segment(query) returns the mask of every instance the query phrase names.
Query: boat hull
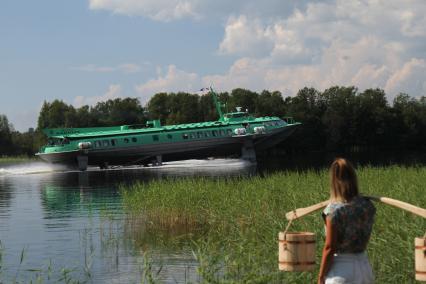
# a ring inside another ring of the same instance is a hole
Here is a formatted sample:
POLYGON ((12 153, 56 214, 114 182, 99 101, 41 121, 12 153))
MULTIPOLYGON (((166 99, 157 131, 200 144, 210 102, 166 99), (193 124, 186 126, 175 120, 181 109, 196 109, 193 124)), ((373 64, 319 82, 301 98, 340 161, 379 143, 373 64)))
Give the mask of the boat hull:
POLYGON ((285 140, 296 129, 297 125, 292 126, 290 125, 266 134, 255 134, 223 137, 219 137, 205 140, 194 140, 178 142, 162 143, 137 145, 130 147, 119 147, 112 149, 97 149, 79 150, 66 152, 42 153, 37 154, 40 158, 48 162, 65 164, 77 167, 79 157, 87 157, 88 165, 95 166, 125 165, 138 164, 147 164, 161 156, 161 161, 173 161, 189 159, 199 159, 211 157, 242 156, 242 149, 248 145, 252 145, 254 152, 262 151, 275 145, 285 140))

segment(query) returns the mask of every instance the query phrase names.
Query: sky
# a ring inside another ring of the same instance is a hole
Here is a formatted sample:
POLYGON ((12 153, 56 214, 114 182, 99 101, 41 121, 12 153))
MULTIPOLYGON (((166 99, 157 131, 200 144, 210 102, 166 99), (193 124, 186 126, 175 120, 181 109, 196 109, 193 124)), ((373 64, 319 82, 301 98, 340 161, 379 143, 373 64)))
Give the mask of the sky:
POLYGON ((297 0, 98 0, 41 0, 37 1, 3 0, 0 4, 0 114, 5 114, 17 130, 24 131, 36 126, 38 114, 44 101, 61 100, 76 107, 116 98, 138 97, 144 105, 156 92, 174 92, 181 91, 195 93, 203 87, 213 86, 217 91, 229 91, 238 87, 259 91, 263 90, 280 91, 286 96, 294 96, 300 88, 307 86, 323 90, 334 85, 355 86, 361 91, 367 88, 384 88, 390 102, 401 91, 416 97, 426 95, 426 0, 329 0, 319 1, 297 0))

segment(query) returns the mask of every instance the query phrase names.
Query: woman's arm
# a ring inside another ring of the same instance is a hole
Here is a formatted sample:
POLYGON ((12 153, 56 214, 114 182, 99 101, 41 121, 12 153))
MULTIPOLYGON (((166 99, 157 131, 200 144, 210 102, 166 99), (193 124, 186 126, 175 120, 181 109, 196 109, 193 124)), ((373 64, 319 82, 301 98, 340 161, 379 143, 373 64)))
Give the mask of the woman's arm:
POLYGON ((333 254, 335 253, 337 240, 337 232, 335 227, 336 226, 332 224, 331 219, 328 215, 325 219, 326 227, 326 238, 323 250, 322 258, 321 263, 320 270, 318 278, 318 283, 320 284, 324 284, 325 282, 325 277, 327 274, 331 266, 333 258, 333 254))

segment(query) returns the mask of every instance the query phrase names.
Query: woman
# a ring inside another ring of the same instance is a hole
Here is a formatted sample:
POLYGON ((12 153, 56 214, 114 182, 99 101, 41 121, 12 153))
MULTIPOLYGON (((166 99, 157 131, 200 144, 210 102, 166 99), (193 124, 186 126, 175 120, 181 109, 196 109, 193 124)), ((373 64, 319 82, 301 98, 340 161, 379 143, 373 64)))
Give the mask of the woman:
POLYGON ((374 220, 375 208, 370 200, 359 195, 357 179, 355 171, 350 162, 342 158, 337 158, 331 165, 330 170, 331 192, 330 204, 324 209, 323 216, 325 221, 326 233, 326 237, 318 281, 319 284, 351 283, 356 284, 368 284, 374 282, 372 270, 365 252, 371 233, 374 220))

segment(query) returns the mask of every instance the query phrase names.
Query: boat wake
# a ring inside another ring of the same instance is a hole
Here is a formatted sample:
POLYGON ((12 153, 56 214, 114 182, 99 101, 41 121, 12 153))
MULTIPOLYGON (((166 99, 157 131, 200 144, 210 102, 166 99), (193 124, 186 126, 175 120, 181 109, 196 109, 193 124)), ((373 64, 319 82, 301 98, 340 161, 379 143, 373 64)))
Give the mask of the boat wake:
POLYGON ((206 168, 210 168, 210 169, 214 168, 224 170, 228 168, 240 168, 238 167, 244 168, 253 165, 253 163, 246 160, 238 159, 209 159, 201 160, 192 159, 188 160, 170 162, 167 162, 160 166, 152 166, 147 169, 163 169, 182 168, 195 169, 206 168))
POLYGON ((48 164, 40 162, 35 162, 33 163, 18 164, 2 167, 0 167, 0 176, 3 175, 23 175, 43 173, 56 172, 60 171, 64 171, 67 169, 65 166, 48 164))
POLYGON ((152 166, 143 168, 143 170, 160 175, 183 176, 192 176, 196 175, 207 176, 235 176, 253 174, 256 168, 256 164, 242 159, 209 159, 205 160, 188 160, 169 162, 164 163, 160 166, 152 166))
MULTIPOLYGON (((93 172, 137 170, 167 174, 168 173, 176 174, 195 173, 208 173, 214 175, 218 175, 223 172, 234 173, 244 172, 256 165, 251 162, 240 159, 210 159, 200 160, 193 159, 189 160, 177 161, 163 163, 161 166, 150 166, 146 167, 136 166, 129 166, 113 168, 102 170, 97 167, 88 167, 87 172, 93 172)), ((0 176, 17 175, 23 175, 51 173, 80 172, 77 170, 68 168, 64 165, 54 164, 49 164, 41 162, 32 162, 34 163, 17 164, 0 167, 0 176)))

